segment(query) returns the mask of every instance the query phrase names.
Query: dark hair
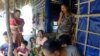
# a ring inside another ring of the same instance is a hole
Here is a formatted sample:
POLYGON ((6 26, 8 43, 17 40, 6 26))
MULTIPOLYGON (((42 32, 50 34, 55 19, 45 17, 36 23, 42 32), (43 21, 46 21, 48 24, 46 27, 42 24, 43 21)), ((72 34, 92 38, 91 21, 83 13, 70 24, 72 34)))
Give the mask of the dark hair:
POLYGON ((3 35, 7 35, 7 34, 6 30, 3 34, 3 35))
POLYGON ((14 15, 17 11, 18 12, 21 14, 21 11, 19 10, 14 10, 14 15))
POLYGON ((61 50, 61 46, 58 41, 49 39, 49 40, 46 41, 43 46, 43 49, 45 49, 51 52, 57 51, 61 50))
POLYGON ((43 34, 44 34, 44 31, 42 30, 37 31, 40 32, 43 34))
POLYGON ((31 41, 32 40, 37 40, 33 37, 30 38, 30 43, 31 41))
POLYGON ((70 13, 70 7, 69 6, 65 4, 62 4, 60 5, 66 7, 68 12, 70 13))
POLYGON ((25 40, 24 40, 20 43, 23 43, 26 47, 28 44, 29 43, 25 40))
POLYGON ((59 38, 59 40, 60 44, 64 44, 71 45, 71 37, 68 35, 61 35, 59 38))

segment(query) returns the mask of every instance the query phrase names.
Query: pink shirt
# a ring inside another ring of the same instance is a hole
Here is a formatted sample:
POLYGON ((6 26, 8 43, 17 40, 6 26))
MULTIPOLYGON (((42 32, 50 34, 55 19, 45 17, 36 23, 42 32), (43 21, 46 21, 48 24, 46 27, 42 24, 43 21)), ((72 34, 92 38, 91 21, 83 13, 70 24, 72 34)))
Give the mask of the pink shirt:
POLYGON ((36 42, 38 45, 43 45, 44 43, 47 39, 46 37, 42 38, 42 39, 39 37, 37 37, 36 42))
POLYGON ((10 19, 10 25, 14 26, 19 25, 21 25, 20 30, 22 33, 23 31, 23 27, 25 23, 23 19, 19 18, 20 19, 17 19, 14 17, 10 19))
POLYGON ((27 48, 21 49, 23 48, 19 47, 16 49, 17 53, 20 52, 25 53, 29 51, 29 49, 27 48))

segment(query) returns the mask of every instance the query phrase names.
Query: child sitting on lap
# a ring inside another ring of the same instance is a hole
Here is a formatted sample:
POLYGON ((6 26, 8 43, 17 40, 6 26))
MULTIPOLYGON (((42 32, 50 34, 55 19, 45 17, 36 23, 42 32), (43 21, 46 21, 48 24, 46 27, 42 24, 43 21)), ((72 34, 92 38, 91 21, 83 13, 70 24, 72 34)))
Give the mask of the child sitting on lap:
POLYGON ((24 40, 21 42, 21 46, 16 49, 16 53, 15 56, 17 55, 18 56, 28 56, 29 54, 29 49, 27 48, 28 42, 24 40))

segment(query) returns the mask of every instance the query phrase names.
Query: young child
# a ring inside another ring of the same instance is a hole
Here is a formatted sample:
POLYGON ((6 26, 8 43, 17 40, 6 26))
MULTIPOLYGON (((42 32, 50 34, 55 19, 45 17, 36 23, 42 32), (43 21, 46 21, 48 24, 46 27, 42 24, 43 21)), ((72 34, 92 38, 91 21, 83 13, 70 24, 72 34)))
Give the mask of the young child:
POLYGON ((32 44, 32 48, 30 54, 30 56, 34 56, 38 54, 39 47, 36 43, 36 42, 35 38, 32 38, 31 40, 32 44))
POLYGON ((21 42, 21 46, 19 46, 16 50, 16 55, 14 56, 18 55, 16 56, 28 56, 29 54, 29 49, 27 48, 28 42, 24 40, 21 42))
POLYGON ((9 56, 7 55, 8 53, 8 41, 7 32, 4 32, 3 34, 4 40, 5 38, 6 44, 5 42, 2 46, 1 44, 0 51, 0 56, 9 56))
POLYGON ((31 48, 36 44, 36 41, 34 37, 32 37, 30 38, 31 48))

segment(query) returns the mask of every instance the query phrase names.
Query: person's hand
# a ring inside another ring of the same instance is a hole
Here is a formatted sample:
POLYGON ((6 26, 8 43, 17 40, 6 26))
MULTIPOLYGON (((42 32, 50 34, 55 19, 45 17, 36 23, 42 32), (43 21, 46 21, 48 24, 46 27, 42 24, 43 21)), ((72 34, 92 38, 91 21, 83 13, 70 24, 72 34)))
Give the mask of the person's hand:
POLYGON ((61 23, 61 20, 63 16, 63 14, 64 13, 60 12, 60 16, 58 21, 58 25, 62 24, 61 23))
POLYGON ((60 16, 62 19, 63 14, 64 13, 60 12, 60 16))
POLYGON ((4 54, 2 53, 0 53, 0 56, 4 56, 4 54))
POLYGON ((4 56, 4 52, 0 51, 0 56, 4 56))
POLYGON ((22 55, 22 53, 20 52, 18 52, 18 55, 22 55))

